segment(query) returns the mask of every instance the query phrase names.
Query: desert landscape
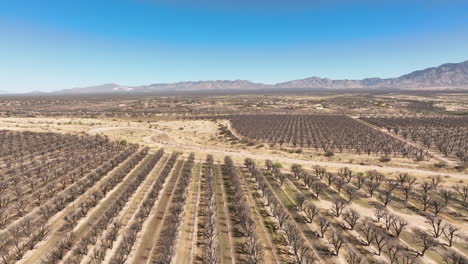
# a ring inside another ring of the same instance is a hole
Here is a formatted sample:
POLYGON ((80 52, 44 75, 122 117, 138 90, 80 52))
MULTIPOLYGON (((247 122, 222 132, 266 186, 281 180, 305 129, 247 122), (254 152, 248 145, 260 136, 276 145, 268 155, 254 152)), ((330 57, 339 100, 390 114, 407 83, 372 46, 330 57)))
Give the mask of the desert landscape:
POLYGON ((465 107, 466 92, 455 95, 436 92, 399 94, 319 93, 253 95, 101 96, 92 99, 82 96, 2 97, 0 125, 2 145, 1 252, 1 263, 464 263, 468 254, 468 120, 465 107))
POLYGON ((468 264, 468 8, 468 1, 388 0, 142 0, 17 0, 0 2, 0 264, 468 264))

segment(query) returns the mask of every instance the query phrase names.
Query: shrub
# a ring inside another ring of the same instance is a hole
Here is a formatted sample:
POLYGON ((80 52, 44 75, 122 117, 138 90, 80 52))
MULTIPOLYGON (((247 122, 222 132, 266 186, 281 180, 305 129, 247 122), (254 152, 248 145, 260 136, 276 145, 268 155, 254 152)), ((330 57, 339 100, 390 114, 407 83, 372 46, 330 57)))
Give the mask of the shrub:
POLYGON ((249 140, 246 138, 242 138, 240 141, 240 143, 245 144, 249 143, 249 140))
POLYGON ((387 156, 381 156, 379 159, 380 162, 387 162, 391 161, 391 158, 387 156))
POLYGON ((330 157, 334 156, 334 153, 330 151, 326 151, 328 152, 325 152, 324 156, 325 154, 325 157, 330 157))
POLYGON ((442 161, 440 162, 438 162, 433 165, 438 168, 443 168, 447 167, 447 163, 442 161))
POLYGON ((279 162, 275 162, 274 165, 278 168, 283 168, 283 165, 279 162))

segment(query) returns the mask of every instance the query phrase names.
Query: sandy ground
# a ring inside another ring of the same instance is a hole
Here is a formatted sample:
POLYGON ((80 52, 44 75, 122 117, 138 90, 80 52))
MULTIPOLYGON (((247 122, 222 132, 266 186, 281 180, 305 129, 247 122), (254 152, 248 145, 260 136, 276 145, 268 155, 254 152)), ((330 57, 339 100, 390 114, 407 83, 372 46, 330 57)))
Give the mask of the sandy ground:
POLYGON ((184 162, 179 159, 174 166, 169 179, 166 179, 163 190, 157 200, 157 204, 153 207, 152 211, 142 229, 143 231, 137 242, 136 250, 129 256, 129 262, 134 263, 151 263, 152 259, 152 254, 156 254, 155 250, 161 230, 161 225, 165 215, 166 210, 169 206, 171 198, 174 193, 176 184, 184 162))
POLYGON ((188 264, 193 263, 194 256, 193 255, 194 250, 194 246, 196 246, 198 216, 199 194, 199 188, 201 177, 202 162, 197 162, 193 169, 192 180, 190 184, 184 211, 184 218, 181 224, 177 246, 178 252, 174 258, 174 263, 179 264, 188 264))
MULTIPOLYGON (((195 152, 197 159, 204 159, 207 154, 212 154, 217 162, 221 162, 225 155, 230 155, 236 163, 242 164, 246 157, 250 157, 258 161, 259 166, 263 167, 264 160, 270 159, 276 162, 281 162, 287 170, 293 163, 302 164, 307 170, 315 165, 323 166, 332 171, 342 167, 347 167, 353 170, 362 172, 375 169, 390 175, 397 175, 405 172, 422 179, 437 175, 445 176, 445 183, 453 184, 468 180, 467 172, 462 173, 453 171, 431 169, 429 162, 414 163, 410 160, 393 158, 391 162, 383 164, 376 161, 378 157, 359 156, 351 154, 338 154, 331 158, 324 157, 311 152, 301 153, 290 153, 266 146, 258 148, 254 146, 248 147, 239 144, 233 145, 219 134, 218 124, 228 125, 226 121, 216 122, 204 120, 189 121, 183 120, 144 122, 111 120, 105 119, 53 118, 0 118, 0 129, 40 131, 45 131, 63 133, 73 133, 102 134, 116 140, 125 140, 130 143, 136 143, 149 146, 155 149, 164 147, 166 152, 183 151, 187 156, 189 152, 195 152)), ((140 235, 137 248, 129 258, 136 263, 146 263, 150 261, 161 228, 161 224, 177 180, 177 175, 172 175, 164 185, 164 191, 143 230, 149 230, 140 235)), ((217 200, 219 204, 218 208, 222 213, 218 228, 227 243, 223 245, 225 249, 222 263, 229 263, 234 262, 235 256, 231 227, 229 223, 229 213, 226 207, 226 200, 222 178, 218 176, 217 200)), ((193 248, 197 245, 191 242, 196 235, 196 208, 199 198, 193 191, 199 189, 195 183, 191 188, 189 201, 194 203, 188 207, 179 244, 184 250, 184 257, 194 257, 193 248)), ((50 222, 53 231, 48 241, 40 244, 36 250, 29 252, 22 263, 30 263, 39 260, 40 255, 51 247, 63 235, 58 232, 58 228, 63 222, 62 214, 59 219, 50 222)), ((418 215, 401 213, 396 210, 392 212, 407 220, 414 226, 420 226, 424 224, 424 218, 418 215)), ((271 247, 271 242, 262 225, 256 225, 264 246, 271 247)), ((370 209, 353 203, 353 207, 363 215, 371 214, 370 209)), ((267 257, 273 262, 277 262, 278 257, 273 251, 269 251, 267 257)), ((252 196, 248 200, 253 212, 256 208, 252 196)), ((134 212, 130 211, 125 222, 129 221, 134 212)), ((87 217, 80 226, 89 221, 93 217, 87 217)), ((328 208, 325 200, 319 207, 328 208)), ((179 258, 176 263, 186 263, 179 258)), ((141 200, 144 194, 140 194, 137 200, 141 200)), ((257 222, 261 220, 255 212, 257 222)), ((221 168, 217 165, 218 175, 221 168)))
POLYGON ((113 119, 47 118, 0 118, 0 129, 43 131, 49 131, 63 133, 83 133, 108 135, 111 139, 120 140, 124 139, 129 142, 147 145, 155 149, 163 147, 168 151, 182 151, 186 153, 193 152, 199 156, 204 157, 208 154, 212 154, 216 160, 222 160, 225 155, 230 155, 235 162, 242 163, 247 156, 260 161, 269 159, 283 163, 287 166, 296 163, 308 166, 318 165, 333 168, 337 168, 345 166, 358 171, 376 170, 397 175, 399 173, 409 173, 415 176, 432 176, 436 175, 449 176, 448 180, 453 182, 468 179, 468 172, 458 172, 454 170, 438 169, 433 166, 435 160, 428 162, 414 162, 408 159, 392 158, 392 162, 384 163, 378 162, 378 157, 348 153, 337 153, 334 157, 328 158, 319 153, 312 151, 305 151, 299 154, 282 151, 277 147, 271 148, 266 144, 261 147, 255 146, 249 147, 239 144, 232 144, 219 135, 218 124, 228 125, 228 121, 190 120, 166 120, 141 122, 133 121, 121 121, 113 119))

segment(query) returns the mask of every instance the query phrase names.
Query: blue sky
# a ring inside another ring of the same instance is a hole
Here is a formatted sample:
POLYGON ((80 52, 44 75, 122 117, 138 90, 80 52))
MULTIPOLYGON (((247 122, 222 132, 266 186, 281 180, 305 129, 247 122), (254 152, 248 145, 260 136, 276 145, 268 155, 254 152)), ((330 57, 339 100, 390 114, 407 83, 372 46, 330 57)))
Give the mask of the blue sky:
POLYGON ((257 0, 88 0, 70 1, 58 0, 0 0, 0 91, 23 92, 34 90, 46 91, 114 82, 124 85, 137 85, 194 80, 243 79, 259 82, 273 83, 315 76, 337 79, 358 79, 368 77, 395 77, 416 70, 449 62, 460 62, 468 59, 468 1, 416 0, 327 0, 288 0, 257 0))

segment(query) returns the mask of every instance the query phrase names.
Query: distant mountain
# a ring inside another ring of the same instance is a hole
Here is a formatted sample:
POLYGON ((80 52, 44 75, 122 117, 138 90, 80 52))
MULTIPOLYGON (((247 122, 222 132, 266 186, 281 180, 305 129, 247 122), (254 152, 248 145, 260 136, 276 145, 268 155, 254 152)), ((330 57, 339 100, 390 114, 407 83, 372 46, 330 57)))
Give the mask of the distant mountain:
POLYGON ((325 78, 314 77, 275 84, 274 86, 278 88, 324 88, 335 89, 358 88, 366 88, 370 89, 383 88, 410 89, 431 88, 464 88, 468 87, 468 61, 460 63, 454 63, 444 64, 440 66, 417 71, 395 78, 386 79, 376 78, 369 78, 361 80, 333 80, 325 78))
POLYGON ((82 88, 76 88, 66 89, 55 92, 55 93, 66 94, 104 94, 111 93, 126 92, 130 92, 134 90, 134 88, 125 86, 121 86, 117 84, 111 83, 107 84, 105 84, 97 86, 94 86, 82 88))
POLYGON ((236 80, 232 81, 228 80, 217 80, 213 81, 209 81, 187 82, 181 82, 169 84, 152 84, 147 86, 143 86, 138 88, 140 91, 151 92, 157 92, 172 91, 176 92, 193 91, 201 91, 224 90, 254 90, 258 89, 271 88, 271 85, 256 83, 244 80, 236 80))
POLYGON ((282 89, 386 89, 418 90, 429 89, 468 89, 468 61, 458 63, 452 63, 444 64, 440 66, 417 71, 395 78, 384 79, 378 78, 368 78, 360 80, 334 80, 326 78, 313 77, 274 84, 272 85, 252 82, 245 80, 233 80, 195 81, 185 82, 152 84, 150 85, 129 87, 111 83, 97 86, 67 89, 55 92, 57 94, 96 94, 119 93, 148 93, 181 92, 216 91, 228 91, 282 89))
POLYGON ((397 79, 397 84, 400 88, 423 87, 449 87, 464 86, 468 85, 468 61, 460 63, 450 63, 444 64, 438 67, 428 68, 424 70, 416 71, 402 76, 397 79))

